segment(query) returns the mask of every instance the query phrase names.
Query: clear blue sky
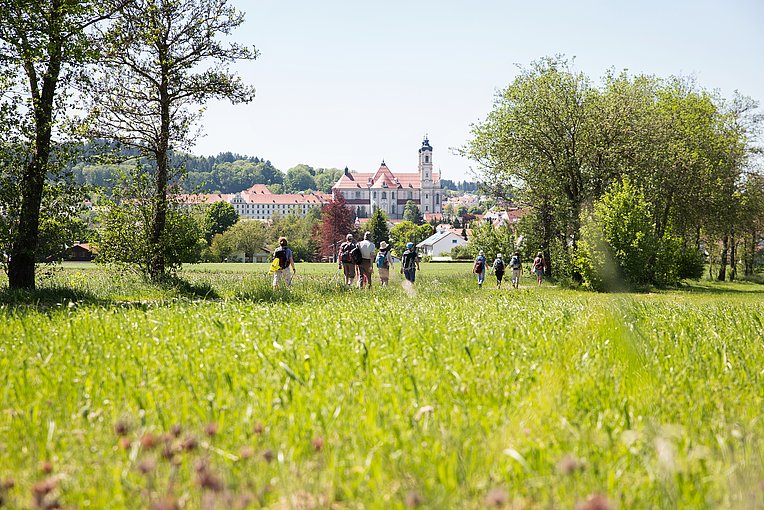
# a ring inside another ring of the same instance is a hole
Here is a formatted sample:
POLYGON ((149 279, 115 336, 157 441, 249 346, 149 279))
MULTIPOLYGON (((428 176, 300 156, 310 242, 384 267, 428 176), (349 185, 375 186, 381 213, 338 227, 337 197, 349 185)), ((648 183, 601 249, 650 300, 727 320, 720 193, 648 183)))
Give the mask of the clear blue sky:
POLYGON ((228 151, 267 158, 283 172, 299 163, 374 172, 383 158, 392 171, 416 171, 417 152, 425 133, 429 134, 435 164, 447 179, 470 179, 471 162, 452 154, 449 148, 462 145, 469 138, 470 124, 487 117, 496 91, 507 86, 517 74, 517 64, 524 66, 541 57, 558 54, 575 57, 575 66, 597 82, 609 67, 664 77, 671 75, 694 76, 700 85, 730 98, 735 90, 764 102, 764 0, 580 0, 499 1, 391 0, 380 2, 325 0, 233 0, 233 4, 246 13, 246 22, 235 34, 235 40, 254 46, 262 53, 256 61, 235 65, 237 72, 258 90, 255 101, 245 106, 210 102, 202 122, 206 136, 198 141, 193 153, 203 156, 228 151))

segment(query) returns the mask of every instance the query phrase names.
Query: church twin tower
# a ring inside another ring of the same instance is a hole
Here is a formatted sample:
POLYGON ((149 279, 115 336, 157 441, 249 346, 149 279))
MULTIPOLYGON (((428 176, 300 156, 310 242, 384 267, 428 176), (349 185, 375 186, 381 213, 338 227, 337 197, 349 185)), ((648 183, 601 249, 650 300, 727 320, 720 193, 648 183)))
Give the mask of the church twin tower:
POLYGON ((439 173, 433 171, 432 149, 426 136, 419 151, 418 173, 393 173, 383 161, 379 169, 373 173, 350 172, 346 169, 344 173, 332 189, 342 194, 349 206, 354 208, 358 217, 367 217, 377 209, 382 209, 390 219, 402 219, 406 202, 411 201, 417 205, 422 214, 440 213, 442 209, 442 191, 439 173))

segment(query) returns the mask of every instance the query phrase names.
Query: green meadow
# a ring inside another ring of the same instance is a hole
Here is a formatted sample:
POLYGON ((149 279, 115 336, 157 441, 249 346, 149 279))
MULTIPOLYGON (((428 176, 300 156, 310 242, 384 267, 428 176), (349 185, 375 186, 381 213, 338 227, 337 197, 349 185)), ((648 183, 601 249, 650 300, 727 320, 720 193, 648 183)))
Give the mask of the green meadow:
POLYGON ((148 285, 135 275, 88 264, 44 270, 37 292, 13 293, 0 280, 0 508, 171 508, 367 509, 764 509, 764 285, 696 282, 681 289, 637 294, 599 294, 562 289, 524 277, 520 289, 496 289, 491 274, 480 290, 469 273, 471 264, 423 264, 415 286, 406 288, 396 273, 389 288, 345 289, 334 265, 298 264, 293 289, 271 291, 266 265, 190 265, 166 286, 148 285))

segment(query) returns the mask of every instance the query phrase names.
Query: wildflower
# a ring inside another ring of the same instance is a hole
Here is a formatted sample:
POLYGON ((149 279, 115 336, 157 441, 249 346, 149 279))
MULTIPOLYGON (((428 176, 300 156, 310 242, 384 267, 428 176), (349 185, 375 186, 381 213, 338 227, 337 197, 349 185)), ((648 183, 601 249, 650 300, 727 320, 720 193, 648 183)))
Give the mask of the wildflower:
POLYGON ((14 488, 15 486, 15 481, 11 478, 6 478, 8 479, 4 480, 0 486, 0 490, 9 490, 14 488))
POLYGON ((114 428, 115 433, 119 436, 124 436, 128 434, 130 430, 130 426, 127 420, 121 419, 115 423, 114 428))
POLYGON ((145 459, 141 461, 138 465, 138 469, 143 475, 153 472, 156 467, 156 461, 150 458, 149 459, 145 459))
POLYGON ((324 440, 322 437, 318 437, 313 439, 311 444, 312 444, 313 449, 317 452, 319 452, 323 449, 324 445, 324 440))
POLYGON ((272 451, 273 450, 268 449, 263 452, 263 459, 268 463, 270 463, 273 459, 274 455, 272 451))
POLYGON ((486 496, 485 501, 487 506, 501 507, 507 503, 508 497, 507 493, 504 489, 500 488, 493 488, 486 496))
POLYGON ((189 451, 195 450, 198 445, 196 438, 192 436, 189 436, 185 438, 181 444, 181 448, 184 450, 189 451))
POLYGON ((141 437, 140 442, 141 447, 145 449, 150 450, 156 447, 158 443, 158 440, 156 436, 150 433, 148 433, 141 437))
POLYGON ((423 502, 422 497, 415 491, 410 491, 406 496, 405 504, 409 508, 415 508, 420 506, 423 502))
POLYGON ((32 487, 32 491, 36 508, 52 508, 50 505, 51 502, 46 500, 46 497, 58 486, 58 479, 54 478, 49 478, 36 483, 32 487))
POLYGON ((121 437, 119 440, 119 447, 124 450, 128 450, 132 446, 132 442, 129 438, 125 437, 121 437))
POLYGON ((40 470, 45 474, 50 474, 53 470, 53 464, 51 461, 48 460, 44 461, 40 464, 40 470))
POLYGON ((179 510, 180 507, 176 499, 171 496, 167 495, 153 502, 151 509, 154 510, 179 510))
POLYGON ((212 422, 205 427, 205 432, 208 436, 213 437, 218 433, 218 426, 216 423, 212 422))
POLYGON ((219 492, 223 490, 223 482, 221 478, 214 473, 204 464, 202 468, 197 470, 197 484, 203 489, 215 492, 219 492))
POLYGON ((171 427, 170 432, 174 438, 178 438, 180 437, 182 430, 182 428, 180 424, 175 424, 171 427))
POLYGON ((264 425, 261 423, 259 422, 255 424, 253 429, 255 433, 259 435, 263 433, 264 431, 264 425))
POLYGON ((576 510, 611 510, 614 508, 610 501, 603 495, 597 494, 591 496, 585 501, 580 503, 576 506, 576 510))
POLYGON ((252 447, 248 446, 243 446, 240 450, 239 454, 242 459, 249 459, 253 457, 254 455, 254 450, 252 447))
POLYGON ((583 464, 575 456, 571 455, 565 455, 557 464, 557 468, 558 472, 565 475, 569 475, 579 470, 583 469, 583 464))

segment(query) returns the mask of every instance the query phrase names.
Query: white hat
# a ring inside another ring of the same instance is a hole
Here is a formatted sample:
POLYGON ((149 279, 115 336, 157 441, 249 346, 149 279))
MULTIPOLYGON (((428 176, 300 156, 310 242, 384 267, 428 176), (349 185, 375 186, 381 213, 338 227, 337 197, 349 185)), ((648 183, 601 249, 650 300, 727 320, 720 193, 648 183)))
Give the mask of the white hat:
POLYGON ((388 245, 385 241, 381 241, 379 247, 383 250, 387 248, 388 246, 388 245))
POLYGON ((497 256, 498 259, 501 259, 502 258, 502 254, 500 253, 498 253, 497 256))

